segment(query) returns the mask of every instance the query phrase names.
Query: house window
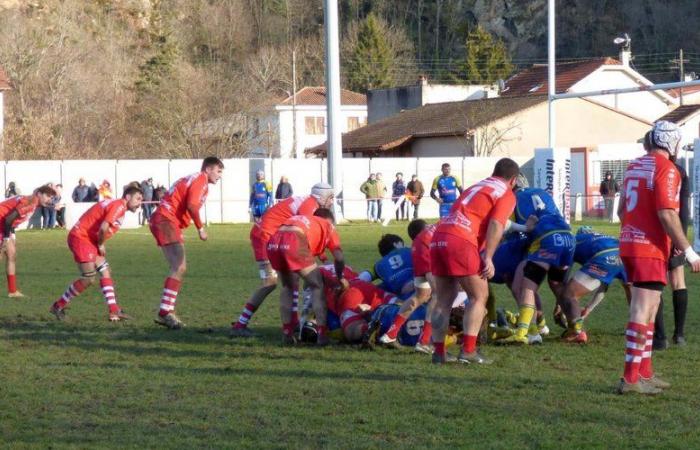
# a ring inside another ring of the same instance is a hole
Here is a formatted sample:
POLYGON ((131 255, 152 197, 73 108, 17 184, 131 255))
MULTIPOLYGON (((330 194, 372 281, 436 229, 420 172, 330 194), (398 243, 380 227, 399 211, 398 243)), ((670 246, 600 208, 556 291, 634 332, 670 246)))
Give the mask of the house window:
POLYGON ((308 135, 321 135, 325 133, 325 119, 322 117, 305 117, 305 133, 308 135))
POLYGON ((359 117, 352 116, 347 118, 347 131, 352 131, 365 125, 366 123, 366 119, 359 117))

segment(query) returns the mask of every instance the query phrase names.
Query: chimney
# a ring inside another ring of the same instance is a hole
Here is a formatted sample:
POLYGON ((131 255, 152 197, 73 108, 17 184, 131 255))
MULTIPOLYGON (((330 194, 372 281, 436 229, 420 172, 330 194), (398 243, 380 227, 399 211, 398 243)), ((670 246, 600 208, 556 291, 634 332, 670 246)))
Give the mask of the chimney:
POLYGON ((426 75, 420 75, 418 78, 417 83, 418 85, 423 86, 427 86, 428 84, 428 79, 426 75))
POLYGON ((631 49, 623 47, 620 50, 620 60, 622 64, 622 65, 630 67, 631 55, 631 49))

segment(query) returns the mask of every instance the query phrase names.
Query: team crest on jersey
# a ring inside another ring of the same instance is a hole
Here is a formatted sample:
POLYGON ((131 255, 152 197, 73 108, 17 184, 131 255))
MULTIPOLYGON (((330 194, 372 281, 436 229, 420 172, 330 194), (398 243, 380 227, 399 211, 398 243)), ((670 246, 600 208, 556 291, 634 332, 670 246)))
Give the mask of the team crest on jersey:
POLYGON ((599 276, 604 278, 608 275, 608 271, 601 267, 594 264, 590 264, 587 269, 587 271, 591 273, 590 274, 599 276))

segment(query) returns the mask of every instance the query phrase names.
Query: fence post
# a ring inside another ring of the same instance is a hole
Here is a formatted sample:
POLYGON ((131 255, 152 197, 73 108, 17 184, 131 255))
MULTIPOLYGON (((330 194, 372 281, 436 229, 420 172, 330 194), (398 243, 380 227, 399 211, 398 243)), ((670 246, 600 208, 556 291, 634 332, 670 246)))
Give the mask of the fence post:
POLYGON ((575 205, 575 215, 574 219, 577 223, 578 222, 582 221, 583 203, 583 198, 580 192, 576 194, 575 205))
POLYGON ((689 209, 690 221, 694 220, 695 216, 695 194, 696 193, 692 192, 689 195, 689 209))
POLYGON ((616 193, 614 197, 612 209, 611 209, 609 218, 611 223, 619 223, 619 218, 617 214, 617 213, 619 206, 620 198, 620 194, 616 193))

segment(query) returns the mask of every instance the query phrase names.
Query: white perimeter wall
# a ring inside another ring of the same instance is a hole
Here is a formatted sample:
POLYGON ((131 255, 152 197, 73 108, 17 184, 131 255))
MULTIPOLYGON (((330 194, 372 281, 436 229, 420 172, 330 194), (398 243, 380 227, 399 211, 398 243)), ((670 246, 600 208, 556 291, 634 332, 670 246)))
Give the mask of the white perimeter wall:
MULTIPOLYGON (((3 163, 0 172, 0 183, 5 189, 10 181, 14 181, 22 194, 30 194, 36 187, 50 182, 63 185, 63 200, 67 206, 66 216, 70 226, 89 205, 72 203, 71 194, 81 177, 98 186, 105 178, 112 184, 115 196, 119 196, 124 185, 132 181, 140 182, 152 176, 156 185, 170 186, 179 178, 199 171, 201 160, 67 160, 63 161, 11 161, 3 163)), ((391 186, 395 179, 396 172, 402 172, 406 183, 410 180, 411 175, 417 174, 427 190, 420 209, 420 218, 438 218, 438 206, 429 196, 432 180, 440 174, 441 165, 446 162, 451 164, 453 174, 460 176, 465 187, 470 185, 490 175, 497 158, 348 158, 343 160, 343 185, 345 217, 349 220, 360 220, 366 218, 366 205, 364 196, 358 189, 371 172, 382 172, 388 190, 385 208, 390 208, 391 186)), ((264 170, 275 190, 281 176, 288 176, 296 195, 306 195, 315 183, 327 180, 327 163, 325 159, 226 159, 223 179, 215 186, 211 186, 203 214, 208 223, 244 223, 250 221, 248 206, 250 190, 257 170, 264 170)), ((125 227, 137 225, 136 214, 126 218, 125 227)), ((531 158, 514 158, 522 165, 531 162, 531 158)), ((37 226, 39 215, 38 211, 29 226, 37 226)))

